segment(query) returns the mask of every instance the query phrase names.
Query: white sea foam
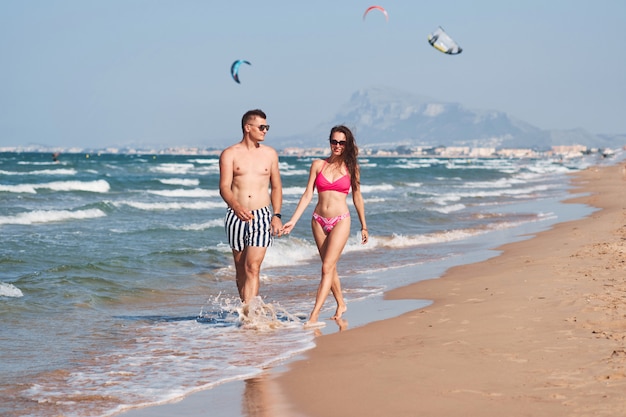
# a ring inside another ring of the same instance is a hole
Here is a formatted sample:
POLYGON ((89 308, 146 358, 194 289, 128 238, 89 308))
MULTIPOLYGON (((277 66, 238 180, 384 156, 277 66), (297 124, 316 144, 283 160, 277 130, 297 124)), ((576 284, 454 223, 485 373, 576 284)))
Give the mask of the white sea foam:
POLYGON ((124 205, 132 207, 141 210, 152 211, 175 210, 181 210, 185 209, 194 210, 203 210, 222 207, 226 207, 225 203, 221 202, 201 201, 180 203, 182 202, 159 202, 151 203, 135 201, 120 201, 111 203, 116 207, 120 207, 124 205))
POLYGON ((167 178, 165 179, 159 179, 159 183, 160 182, 167 185, 171 185, 192 186, 198 186, 200 181, 197 179, 174 178, 167 178))
POLYGON ((361 236, 361 232, 357 231, 349 237, 343 252, 345 253, 354 252, 359 252, 368 251, 373 249, 377 247, 376 238, 373 234, 370 234, 368 242, 365 246, 362 242, 361 236))
POLYGON ((560 164, 550 163, 547 161, 542 161, 544 162, 533 165, 530 165, 526 167, 529 171, 540 174, 553 173, 566 173, 571 172, 569 168, 565 166, 560 164))
POLYGON ((374 163, 361 163, 359 164, 361 168, 374 168, 378 166, 378 164, 374 163))
POLYGON ((201 158, 197 158, 195 159, 188 159, 188 162, 194 163, 201 164, 218 165, 219 161, 219 159, 215 158, 207 159, 201 158))
POLYGON ((456 160, 451 160, 446 163, 448 169, 467 170, 465 169, 476 170, 497 170, 506 173, 514 173, 518 171, 519 167, 511 164, 511 162, 506 160, 463 160, 460 159, 456 160))
POLYGON ((76 170, 71 168, 65 169, 50 169, 31 171, 8 171, 0 170, 0 174, 9 176, 26 175, 74 175, 78 172, 76 170))
POLYGON ((364 193, 369 193, 379 191, 389 191, 394 189, 395 188, 393 185, 389 184, 381 184, 379 185, 361 185, 361 192, 364 193))
POLYGON ((0 297, 11 297, 16 298, 23 297, 23 294, 21 290, 17 287, 12 284, 8 283, 0 282, 0 297))
POLYGON ((198 188, 193 189, 186 189, 164 190, 150 190, 146 192, 157 195, 165 197, 183 197, 187 198, 206 197, 219 197, 219 190, 210 190, 198 188))
POLYGON ((442 195, 436 196, 429 199, 426 201, 431 201, 441 206, 445 206, 450 202, 454 202, 458 201, 462 198, 461 195, 457 194, 444 194, 442 195))
POLYGON ((284 187, 283 190, 283 195, 301 195, 305 192, 305 187, 301 187, 296 186, 292 187, 284 187))
POLYGON ((87 209, 85 210, 72 211, 66 210, 38 210, 22 213, 12 216, 0 216, 0 225, 7 224, 27 225, 39 223, 45 223, 58 222, 70 220, 82 220, 107 216, 101 209, 87 209))
POLYGON ((150 168, 150 171, 159 173, 176 174, 186 174, 190 171, 194 169, 194 164, 188 163, 164 163, 157 166, 150 168))
MULTIPOLYGON (((364 198, 364 203, 368 204, 369 203, 381 203, 387 201, 387 199, 380 197, 373 197, 371 198, 364 198)), ((353 203, 350 205, 353 206, 353 203)))
MULTIPOLYGON (((319 257, 317 248, 312 237, 304 239, 289 236, 275 239, 273 244, 268 250, 264 259, 263 267, 272 267, 289 266, 308 262, 319 257)), ((372 249, 377 245, 362 245, 360 232, 357 232, 349 237, 343 252, 346 253, 372 249)))
POLYGON ((431 244, 435 244, 462 240, 487 233, 496 230, 502 230, 520 226, 527 223, 549 220, 556 218, 553 213, 540 213, 537 215, 521 220, 516 221, 494 222, 486 224, 483 228, 467 229, 451 230, 421 235, 408 235, 394 234, 390 237, 370 237, 369 245, 396 249, 431 244))
POLYGON ((96 180, 94 181, 61 181, 36 184, 3 185, 0 185, 0 191, 19 193, 27 193, 36 194, 38 189, 47 189, 55 191, 82 191, 100 193, 105 193, 110 190, 110 186, 108 182, 104 180, 96 180))
POLYGON ((198 224, 195 224, 185 225, 181 227, 181 230, 199 231, 204 230, 211 228, 217 227, 222 228, 224 227, 224 219, 215 219, 210 221, 198 224))
POLYGON ((432 165, 433 164, 429 163, 413 161, 405 164, 397 165, 390 165, 390 169, 391 168, 410 169, 427 168, 431 167, 432 165))
POLYGON ((196 167, 188 172, 192 174, 199 176, 204 176, 216 174, 219 174, 219 166, 215 165, 205 165, 207 166, 202 166, 196 167))
POLYGON ((319 256, 315 245, 312 238, 304 240, 291 236, 275 239, 273 245, 267 250, 263 265, 265 267, 271 267, 288 266, 301 263, 312 259, 319 256))
POLYGON ((36 188, 31 184, 9 185, 4 185, 0 184, 0 192, 24 193, 36 194, 36 188))
POLYGON ((390 237, 380 238, 376 238, 376 245, 387 248, 403 248, 423 245, 462 240, 487 232, 484 230, 471 230, 454 230, 422 235, 406 235, 394 234, 390 237))
POLYGON ((462 210, 466 208, 467 207, 463 204, 454 204, 454 205, 438 207, 430 207, 429 210, 434 211, 446 214, 462 210))
POLYGON ((282 175, 280 176, 290 176, 303 175, 307 175, 309 171, 305 170, 290 169, 288 170, 281 170, 280 174, 282 175))
POLYGON ((62 162, 56 162, 51 160, 51 161, 44 162, 38 161, 18 161, 17 164, 20 165, 50 165, 65 164, 62 162))
POLYGON ((110 186, 108 182, 104 180, 97 180, 93 181, 72 181, 52 182, 43 184, 39 184, 34 187, 39 188, 50 189, 56 191, 83 191, 101 193, 105 193, 110 190, 110 186))
POLYGON ((484 198, 489 197, 512 196, 523 196, 532 195, 548 189, 547 185, 537 185, 537 186, 518 188, 503 188, 497 189, 466 192, 458 192, 442 194, 431 200, 436 202, 451 201, 457 201, 461 198, 484 198))
POLYGON ((498 188, 509 188, 516 184, 522 184, 527 182, 520 178, 502 178, 494 181, 485 181, 467 182, 461 185, 461 188, 491 188, 489 189, 498 188))

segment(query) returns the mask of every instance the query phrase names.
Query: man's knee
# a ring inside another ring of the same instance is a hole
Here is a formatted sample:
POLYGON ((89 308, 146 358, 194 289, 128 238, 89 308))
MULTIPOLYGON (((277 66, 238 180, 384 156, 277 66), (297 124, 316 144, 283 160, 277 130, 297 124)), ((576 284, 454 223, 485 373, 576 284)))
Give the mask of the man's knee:
POLYGON ((245 268, 246 272, 250 275, 259 275, 260 272, 262 259, 260 260, 257 259, 253 260, 248 260, 245 264, 245 268))

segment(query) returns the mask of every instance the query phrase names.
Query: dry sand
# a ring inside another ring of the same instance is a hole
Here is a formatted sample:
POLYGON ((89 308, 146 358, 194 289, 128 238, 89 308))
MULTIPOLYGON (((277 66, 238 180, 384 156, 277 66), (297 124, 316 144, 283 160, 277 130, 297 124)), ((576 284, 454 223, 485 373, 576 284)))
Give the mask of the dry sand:
POLYGON ((273 404, 265 404, 265 412, 244 414, 320 417, 441 416, 626 416, 626 168, 622 165, 588 169, 573 175, 577 193, 590 193, 570 201, 601 208, 585 219, 560 224, 530 239, 502 246, 503 254, 480 263, 455 267, 440 278, 421 282, 389 292, 387 298, 434 299, 432 306, 394 318, 318 338, 316 348, 306 353, 304 359, 288 364, 289 371, 271 377, 273 404))

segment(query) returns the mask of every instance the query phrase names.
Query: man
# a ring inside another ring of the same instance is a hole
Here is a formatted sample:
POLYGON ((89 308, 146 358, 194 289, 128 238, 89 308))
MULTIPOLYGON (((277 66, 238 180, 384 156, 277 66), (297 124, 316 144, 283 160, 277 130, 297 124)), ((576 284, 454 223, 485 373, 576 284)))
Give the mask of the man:
POLYGON ((269 129, 265 114, 261 109, 247 111, 242 118, 243 137, 241 141, 225 149, 220 156, 220 194, 228 206, 225 222, 226 232, 233 254, 236 271, 236 283, 242 303, 246 304, 259 294, 261 265, 267 249, 271 244, 274 237, 282 234, 281 208, 282 204, 282 185, 280 177, 277 152, 273 148, 262 144, 269 129), (271 185, 271 194, 267 189, 271 185))

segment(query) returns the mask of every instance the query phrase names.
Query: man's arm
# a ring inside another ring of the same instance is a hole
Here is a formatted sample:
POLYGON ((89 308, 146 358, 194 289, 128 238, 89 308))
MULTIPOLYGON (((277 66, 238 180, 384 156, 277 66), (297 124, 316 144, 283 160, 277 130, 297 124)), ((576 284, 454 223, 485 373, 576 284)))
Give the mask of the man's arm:
MULTIPOLYGON (((273 161, 271 165, 270 179, 271 191, 270 197, 273 211, 275 213, 281 213, 283 193, 282 192, 282 182, 280 176, 278 154, 273 150, 273 161)), ((274 215, 271 223, 272 229, 272 233, 279 236, 282 234, 282 220, 274 215)))
POLYGON ((234 157, 232 149, 227 149, 222 152, 219 161, 220 177, 219 188, 221 196, 228 206, 233 209, 237 217, 244 221, 248 221, 251 217, 249 210, 245 210, 237 200, 232 190, 232 187, 234 175, 234 157))

